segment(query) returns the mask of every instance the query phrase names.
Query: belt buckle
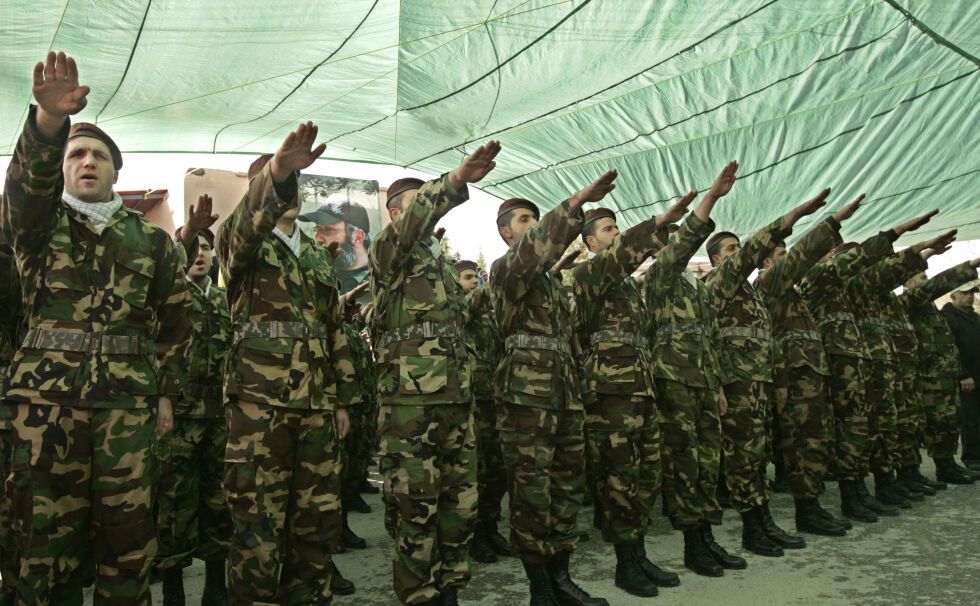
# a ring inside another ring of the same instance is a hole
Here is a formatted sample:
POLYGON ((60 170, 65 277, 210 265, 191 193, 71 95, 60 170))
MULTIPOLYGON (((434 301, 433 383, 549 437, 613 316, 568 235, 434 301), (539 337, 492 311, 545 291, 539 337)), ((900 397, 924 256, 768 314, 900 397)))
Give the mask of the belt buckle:
POLYGON ((435 332, 433 324, 429 322, 424 322, 422 325, 422 336, 427 339, 435 337, 435 332))

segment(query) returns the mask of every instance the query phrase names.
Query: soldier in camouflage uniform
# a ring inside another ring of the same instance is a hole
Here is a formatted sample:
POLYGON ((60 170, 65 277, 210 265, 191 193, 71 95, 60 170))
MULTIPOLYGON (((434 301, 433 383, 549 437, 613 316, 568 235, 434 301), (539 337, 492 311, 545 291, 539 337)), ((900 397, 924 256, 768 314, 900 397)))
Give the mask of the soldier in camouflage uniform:
POLYGON ((783 555, 783 548, 804 548, 806 542, 800 537, 789 535, 775 524, 769 511, 766 473, 768 444, 767 428, 773 379, 774 354, 769 315, 758 292, 748 281, 749 276, 790 232, 797 220, 816 211, 824 202, 819 197, 802 205, 764 228, 741 247, 737 237, 728 231, 715 234, 706 244, 713 268, 705 280, 718 318, 720 336, 722 340, 721 368, 729 412, 722 419, 725 462, 724 476, 733 504, 741 514, 743 522, 742 543, 745 548, 759 555, 775 557, 783 555))
POLYGON ((213 283, 209 273, 217 262, 213 254, 214 236, 206 226, 194 224, 198 214, 192 205, 188 223, 177 233, 187 249, 187 240, 198 239, 197 256, 186 274, 192 301, 190 320, 193 330, 191 345, 184 363, 188 378, 174 412, 174 429, 159 440, 158 455, 161 466, 160 482, 157 488, 157 534, 159 549, 155 566, 162 570, 164 605, 182 605, 184 594, 182 572, 193 556, 204 561, 206 576, 202 601, 206 604, 226 604, 225 563, 231 532, 231 521, 221 484, 227 438, 222 391, 225 364, 231 344, 231 318, 224 289, 213 283))
MULTIPOLYGON (((18 542, 12 530, 10 499, 4 481, 8 475, 12 448, 11 409, 4 399, 9 366, 22 336, 23 310, 19 275, 11 248, 0 230, 0 284, 8 285, 0 289, 0 575, 2 582, 0 589, 0 606, 11 606, 15 603, 16 581, 19 574, 18 542)), ((0 216, 0 226, 4 222, 0 216)))
POLYGON ((657 258, 645 274, 645 301, 650 311, 646 337, 652 342, 653 373, 656 379, 659 419, 662 435, 663 503, 665 512, 673 527, 684 533, 684 565, 700 575, 716 577, 724 574, 722 569, 741 569, 748 565, 744 559, 730 554, 715 541, 711 527, 722 523, 722 513, 715 496, 722 448, 721 423, 723 392, 720 379, 718 326, 706 286, 687 268, 690 259, 715 227, 709 215, 717 201, 729 192, 734 183, 738 164, 733 162, 727 165, 697 208, 669 238, 667 247, 655 254, 657 258))
POLYGON ((476 440, 473 424, 471 384, 472 360, 463 335, 469 308, 454 268, 443 256, 433 229, 442 216, 468 199, 467 184, 481 180, 493 167, 500 145, 492 140, 465 159, 457 169, 425 184, 417 179, 399 179, 389 187, 387 205, 392 221, 372 242, 370 253, 370 277, 374 306, 371 334, 376 356, 380 413, 380 469, 384 482, 388 526, 396 544, 393 565, 393 583, 398 599, 406 604, 456 605, 458 592, 470 579, 468 552, 477 507, 476 440))
POLYGON ((581 377, 576 370, 581 351, 573 336, 574 324, 571 305, 558 276, 549 271, 583 227, 582 203, 601 200, 614 187, 615 171, 610 171, 538 220, 540 215, 536 206, 526 199, 511 199, 500 205, 497 218, 498 232, 510 248, 506 254, 494 262, 489 278, 505 353, 494 378, 497 391, 497 427, 508 472, 511 519, 511 545, 521 559, 530 582, 531 606, 559 604, 609 605, 605 599, 591 597, 571 580, 568 561, 577 541, 576 520, 584 492, 584 414, 581 377))
POLYGON ((665 572, 647 558, 644 541, 652 502, 660 489, 660 435, 655 402, 655 381, 652 374, 652 360, 644 332, 648 315, 638 285, 631 275, 647 256, 663 248, 667 239, 666 226, 682 218, 695 194, 691 192, 664 214, 644 221, 620 234, 613 211, 603 208, 589 210, 585 215, 582 237, 594 258, 575 267, 572 272, 578 319, 577 334, 582 349, 588 390, 585 399, 586 418, 585 427, 586 443, 594 471, 594 490, 603 538, 614 545, 617 559, 614 584, 628 593, 643 597, 656 596, 660 587, 678 586, 680 581, 676 574, 665 572))
MULTIPOLYGON (((779 430, 780 442, 773 445, 785 462, 789 489, 794 498, 797 530, 825 536, 843 536, 851 523, 835 518, 820 506, 818 498, 824 491, 823 479, 828 471, 835 440, 833 412, 827 380, 831 370, 815 321, 797 286, 818 261, 842 242, 839 232, 841 222, 851 216, 858 208, 863 195, 844 209, 818 224, 788 251, 785 246, 777 246, 765 261, 755 285, 763 297, 770 314, 774 339, 780 347, 781 355, 780 373, 786 391, 777 398, 773 423, 779 430)), ((820 197, 826 197, 830 190, 825 190, 820 197)))
POLYGON ((4 228, 10 240, 23 286, 28 331, 10 366, 6 397, 15 407, 12 421, 14 440, 9 481, 14 521, 20 541, 21 563, 17 592, 19 604, 81 604, 83 580, 93 563, 96 571, 94 604, 150 604, 148 570, 157 547, 150 515, 154 467, 150 449, 155 430, 165 434, 172 422, 172 401, 181 389, 181 365, 189 339, 189 297, 184 277, 183 256, 166 233, 124 206, 112 187, 123 159, 114 142, 98 128, 84 123, 70 125, 68 117, 84 109, 88 87, 80 86, 74 60, 52 53, 35 68, 33 93, 38 105, 32 107, 7 173, 3 203, 4 228))
POLYGON ((479 285, 478 266, 472 261, 462 260, 455 263, 460 284, 467 295, 470 305, 470 315, 466 330, 468 344, 472 343, 472 354, 475 361, 471 383, 474 399, 474 419, 477 444, 477 468, 478 499, 476 525, 470 549, 470 556, 477 561, 487 563, 496 562, 498 555, 511 556, 512 552, 506 540, 496 529, 501 516, 501 501, 507 490, 505 464, 495 423, 495 412, 493 374, 502 355, 502 345, 493 311, 490 288, 487 284, 479 285))
POLYGON ((229 591, 231 604, 326 604, 330 602, 331 556, 342 533, 339 442, 350 428, 346 407, 356 404, 359 396, 352 358, 341 324, 340 299, 330 253, 300 231, 295 223, 299 208, 297 172, 313 163, 325 146, 312 147, 318 129, 308 122, 289 134, 275 156, 263 156, 250 167, 248 192, 220 228, 218 251, 225 277, 233 325, 233 341, 224 381, 228 435, 223 482, 234 528, 229 552, 229 591))
POLYGON ((919 399, 925 421, 921 437, 937 468, 937 477, 944 481, 933 482, 919 473, 919 462, 900 470, 900 474, 907 482, 910 478, 933 488, 945 488, 945 482, 964 484, 973 483, 972 474, 957 464, 954 458, 957 450, 959 429, 957 412, 960 366, 955 340, 944 317, 934 303, 935 299, 977 278, 979 259, 958 265, 930 279, 923 273, 917 274, 907 283, 901 298, 916 332, 919 344, 918 363, 916 370, 919 399))

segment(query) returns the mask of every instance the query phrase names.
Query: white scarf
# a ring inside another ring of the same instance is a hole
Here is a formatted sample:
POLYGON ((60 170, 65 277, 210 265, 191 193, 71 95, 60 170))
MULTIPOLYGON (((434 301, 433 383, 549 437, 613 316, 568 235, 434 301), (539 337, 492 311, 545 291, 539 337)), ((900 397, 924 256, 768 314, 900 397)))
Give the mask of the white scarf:
POLYGON ((689 268, 685 267, 683 271, 682 275, 691 287, 696 289, 697 287, 698 278, 689 268))
POLYGON ((113 191, 111 200, 106 202, 85 202, 75 197, 66 191, 62 192, 62 201, 71 208, 86 217, 97 234, 101 235, 112 216, 123 206, 123 201, 120 195, 113 191))
POLYGON ((195 281, 190 278, 185 276, 185 279, 192 285, 203 293, 207 297, 209 293, 212 282, 210 276, 205 276, 205 287, 202 289, 195 281))
POLYGON ((292 236, 288 236, 276 226, 272 232, 283 241, 291 252, 298 258, 300 251, 300 231, 298 227, 294 225, 292 236))

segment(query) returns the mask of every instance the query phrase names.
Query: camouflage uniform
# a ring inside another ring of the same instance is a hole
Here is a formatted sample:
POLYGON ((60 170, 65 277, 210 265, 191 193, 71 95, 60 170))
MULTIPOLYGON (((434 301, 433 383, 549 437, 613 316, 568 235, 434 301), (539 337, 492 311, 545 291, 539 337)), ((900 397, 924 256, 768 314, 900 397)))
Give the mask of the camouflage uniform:
POLYGON ((748 281, 749 276, 787 234, 781 217, 766 227, 746 242, 738 253, 724 260, 711 271, 705 281, 717 313, 722 346, 721 365, 729 411, 723 418, 725 466, 724 473, 734 506, 742 513, 768 503, 766 476, 769 404, 773 380, 773 343, 771 339, 769 314, 758 293, 748 281))
POLYGON ((254 601, 301 605, 330 597, 330 559, 341 535, 340 462, 334 409, 357 403, 358 395, 351 353, 341 326, 339 295, 329 252, 301 233, 298 256, 273 232, 280 216, 298 204, 298 177, 294 174, 282 184, 274 184, 268 163, 250 182, 248 192, 218 231, 218 252, 227 280, 227 292, 233 320, 233 342, 225 375, 224 391, 227 402, 228 440, 223 481, 234 530, 229 551, 229 591, 231 604, 250 604, 254 601))
POLYGON ((23 310, 19 276, 12 251, 0 231, 0 284, 8 285, 0 289, 0 576, 3 580, 3 586, 0 593, 10 593, 14 591, 19 573, 19 562, 17 546, 18 541, 11 529, 11 500, 3 482, 8 475, 12 448, 11 407, 3 400, 9 366, 22 336, 23 310))
POLYGON ((477 526, 494 529, 501 518, 501 501, 507 490, 505 464, 495 423, 496 412, 493 374, 503 353, 496 320, 493 314, 493 305, 489 286, 485 284, 469 294, 470 306, 470 319, 466 329, 467 335, 472 337, 475 361, 471 384, 475 399, 474 420, 476 429, 478 468, 477 476, 478 489, 477 526))
POLYGON ((368 477, 368 470, 377 442, 378 406, 374 392, 375 384, 375 365, 369 342, 353 324, 345 322, 343 327, 354 361, 356 373, 361 390, 361 404, 349 410, 350 431, 341 443, 343 466, 342 493, 344 502, 360 492, 361 487, 368 477))
POLYGON ((871 356, 867 384, 867 398, 871 405, 869 419, 869 435, 870 449, 863 469, 865 473, 869 470, 879 475, 893 472, 898 429, 897 424, 897 399, 902 397, 901 387, 898 376, 899 370, 894 344, 886 327, 880 296, 904 282, 906 277, 925 269, 923 258, 910 248, 886 257, 862 270, 858 276, 861 287, 854 290, 854 301, 862 335, 871 356))
POLYGON ((191 321, 193 336, 185 363, 188 375, 181 399, 174 407, 174 428, 159 440, 160 478, 157 495, 157 536, 160 545, 156 564, 158 568, 185 567, 193 556, 205 561, 224 560, 232 532, 231 521, 221 484, 227 435, 222 392, 222 384, 227 356, 231 345, 231 318, 224 290, 208 279, 205 290, 188 280, 192 301, 191 321))
POLYGON ((4 224, 11 241, 23 285, 28 331, 11 364, 6 398, 16 404, 13 421, 14 443, 8 486, 22 555, 18 595, 20 603, 80 604, 83 579, 93 561, 97 571, 94 604, 149 604, 148 570, 157 546, 150 512, 154 465, 149 450, 155 434, 154 407, 161 395, 176 400, 180 387, 180 366, 191 334, 188 319, 190 302, 184 278, 183 257, 165 232, 142 219, 139 213, 120 206, 99 235, 88 219, 60 201, 63 190, 62 158, 70 125, 51 140, 38 133, 33 106, 8 170, 3 201, 4 224))
POLYGON ((594 465, 595 493, 601 515, 601 528, 604 540, 617 544, 633 544, 645 537, 652 499, 660 490, 660 435, 655 402, 655 385, 649 348, 644 332, 647 314, 638 285, 631 275, 651 251, 662 249, 666 234, 655 235, 656 219, 650 219, 626 231, 588 262, 578 264, 572 272, 579 324, 576 328, 584 353, 585 376, 588 383, 585 430, 589 457, 594 465))
POLYGON ((920 402, 925 417, 922 438, 930 456, 938 460, 953 459, 958 447, 959 422, 957 414, 959 389, 960 363, 955 340, 944 317, 933 301, 944 294, 977 278, 977 271, 967 263, 963 263, 941 273, 920 286, 905 290, 901 296, 909 317, 916 331, 919 346, 916 372, 920 402))
POLYGON ((467 189, 454 190, 447 175, 423 185, 412 202, 371 242, 370 279, 375 306, 371 332, 377 363, 381 445, 380 464, 389 511, 396 516, 390 522, 396 544, 393 565, 393 585, 400 601, 411 604, 432 600, 448 588, 465 586, 470 576, 468 550, 476 514, 476 441, 473 424, 471 382, 472 360, 466 347, 463 332, 468 316, 468 304, 454 268, 442 255, 432 230, 440 217, 469 198, 467 189))
MULTIPOLYGON (((918 342, 915 330, 909 319, 904 305, 895 293, 890 290, 879 294, 878 298, 883 320, 894 345, 898 369, 898 376, 895 384, 896 418, 897 431, 895 449, 892 453, 892 463, 896 469, 918 465, 920 461, 919 446, 922 441, 922 432, 925 424, 924 411, 921 405, 917 381, 918 353, 918 342)), ((906 274, 903 278, 903 282, 915 274, 906 274)), ((926 269, 924 260, 921 269, 926 269)))
POLYGON ((647 337, 652 343, 653 372, 656 379, 660 428, 662 432, 663 506, 673 527, 678 530, 689 530, 707 523, 717 525, 722 523, 722 512, 714 495, 718 483, 722 443, 719 404, 720 367, 717 356, 720 351, 717 322, 706 286, 686 269, 689 260, 714 229, 714 221, 701 221, 693 212, 670 238, 667 247, 647 271, 645 291, 646 305, 650 311, 647 337))
POLYGON ((822 257, 841 242, 838 221, 830 218, 819 224, 791 248, 784 257, 760 274, 755 284, 765 301, 770 313, 774 339, 779 346, 781 360, 777 366, 783 369, 788 396, 784 405, 775 407, 775 422, 779 425, 781 441, 773 447, 780 450, 785 461, 790 491, 796 499, 818 498, 823 492, 823 478, 827 473, 834 444, 833 413, 827 384, 830 368, 816 324, 797 285, 822 257))
POLYGON ((577 543, 576 520, 585 489, 585 466, 584 415, 581 380, 576 367, 581 352, 576 340, 570 338, 574 327, 571 305, 558 278, 549 271, 582 229, 582 212, 572 213, 567 201, 548 213, 491 266, 490 283, 505 353, 495 375, 498 408, 496 421, 508 474, 510 505, 511 546, 524 562, 535 567, 546 564, 558 551, 571 552, 577 543))

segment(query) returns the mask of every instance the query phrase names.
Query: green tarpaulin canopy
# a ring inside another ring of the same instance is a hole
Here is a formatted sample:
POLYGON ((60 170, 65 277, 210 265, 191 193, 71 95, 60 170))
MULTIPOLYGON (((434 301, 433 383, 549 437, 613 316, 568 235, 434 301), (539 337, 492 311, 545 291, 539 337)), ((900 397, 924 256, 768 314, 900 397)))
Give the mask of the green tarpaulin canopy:
POLYGON ((831 209, 867 190, 867 207, 848 224, 847 236, 864 236, 931 208, 944 210, 922 233, 960 225, 962 238, 980 238, 978 119, 980 115, 980 2, 973 0, 745 0, 724 2, 665 0, 369 0, 349 1, 161 0, 117 1, 65 0, 2 1, 0 61, 0 155, 11 153, 29 105, 32 66, 50 50, 63 50, 77 58, 82 82, 93 88, 81 119, 95 122, 112 134, 125 152, 270 152, 300 120, 314 120, 328 145, 326 158, 403 165, 437 174, 446 171, 482 142, 495 137, 505 146, 496 169, 481 186, 494 195, 529 197, 548 209, 609 168, 619 168, 620 180, 610 199, 627 225, 646 218, 689 189, 705 190, 728 159, 741 161, 740 183, 714 214, 719 226, 747 235, 824 187, 833 187, 831 209))

